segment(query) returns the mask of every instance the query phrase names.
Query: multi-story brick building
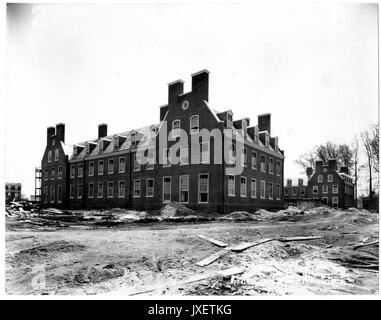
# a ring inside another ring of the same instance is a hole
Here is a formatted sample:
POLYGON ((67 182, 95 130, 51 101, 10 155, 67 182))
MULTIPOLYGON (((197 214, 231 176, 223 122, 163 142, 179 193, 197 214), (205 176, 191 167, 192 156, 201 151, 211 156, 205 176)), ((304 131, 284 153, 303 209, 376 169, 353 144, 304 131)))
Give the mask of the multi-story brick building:
POLYGON ((284 196, 285 200, 304 199, 318 199, 322 200, 327 204, 333 207, 347 208, 354 206, 354 185, 350 176, 349 176, 347 167, 341 167, 338 171, 336 159, 330 159, 327 164, 322 162, 324 161, 319 160, 315 162, 315 170, 310 167, 306 170, 308 181, 307 186, 302 185, 302 179, 299 179, 299 186, 292 186, 288 179, 287 185, 284 189, 284 196), (304 188, 306 191, 303 196, 302 191, 304 188))
POLYGON ((250 126, 250 119, 246 118, 233 121, 233 111, 218 112, 209 105, 209 71, 203 70, 192 75, 192 92, 183 93, 184 83, 181 79, 168 84, 168 103, 160 107, 160 123, 146 127, 117 134, 108 135, 106 124, 98 125, 98 138, 69 146, 65 144, 65 125, 61 124, 47 129, 47 144, 42 161, 42 202, 50 206, 77 208, 125 207, 140 209, 156 209, 169 202, 176 201, 183 203, 191 208, 204 211, 228 212, 239 209, 252 210, 265 207, 270 208, 281 207, 283 198, 283 184, 284 152, 278 147, 278 137, 271 137, 271 114, 258 115, 258 126, 250 126))
POLYGON ((16 201, 21 200, 21 191, 22 187, 21 183, 14 183, 6 182, 5 185, 5 197, 6 203, 10 202, 11 201, 16 201))

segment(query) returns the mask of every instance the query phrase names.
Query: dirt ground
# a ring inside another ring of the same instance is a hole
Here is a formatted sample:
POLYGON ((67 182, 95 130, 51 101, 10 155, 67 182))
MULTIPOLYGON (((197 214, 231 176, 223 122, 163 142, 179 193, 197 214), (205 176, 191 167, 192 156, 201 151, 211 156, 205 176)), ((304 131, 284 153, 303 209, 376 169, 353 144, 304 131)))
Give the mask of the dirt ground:
POLYGON ((43 228, 6 218, 6 294, 81 295, 103 294, 110 295, 255 295, 313 295, 378 294, 379 281, 378 274, 379 249, 378 244, 354 248, 358 244, 370 243, 378 239, 378 214, 343 211, 338 210, 333 213, 319 212, 307 215, 303 214, 257 221, 236 221, 218 220, 203 222, 126 223, 110 227, 75 224, 65 227, 43 228), (200 267, 195 264, 222 249, 197 235, 208 236, 231 245, 269 238, 307 236, 322 236, 322 239, 289 242, 271 241, 240 252, 230 252, 205 267, 200 267), (230 277, 219 276, 217 272, 234 267, 240 267, 243 273, 230 277))

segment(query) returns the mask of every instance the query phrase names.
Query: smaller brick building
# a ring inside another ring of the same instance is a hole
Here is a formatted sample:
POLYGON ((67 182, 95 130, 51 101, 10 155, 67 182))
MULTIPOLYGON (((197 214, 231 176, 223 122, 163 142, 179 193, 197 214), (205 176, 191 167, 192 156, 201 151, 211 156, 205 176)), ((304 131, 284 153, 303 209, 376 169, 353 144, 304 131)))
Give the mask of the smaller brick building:
POLYGON ((21 187, 22 187, 21 183, 12 183, 6 182, 5 185, 5 199, 7 203, 11 202, 12 201, 16 201, 21 200, 21 187))
POLYGON ((307 168, 306 172, 308 180, 307 185, 303 185, 303 179, 298 179, 298 186, 293 186, 291 179, 287 179, 287 184, 284 188, 284 197, 285 201, 289 200, 304 199, 318 199, 322 200, 327 204, 333 207, 346 208, 354 206, 354 185, 348 171, 348 167, 342 167, 338 168, 336 159, 330 159, 326 164, 321 160, 315 161, 315 171, 312 167, 307 168))

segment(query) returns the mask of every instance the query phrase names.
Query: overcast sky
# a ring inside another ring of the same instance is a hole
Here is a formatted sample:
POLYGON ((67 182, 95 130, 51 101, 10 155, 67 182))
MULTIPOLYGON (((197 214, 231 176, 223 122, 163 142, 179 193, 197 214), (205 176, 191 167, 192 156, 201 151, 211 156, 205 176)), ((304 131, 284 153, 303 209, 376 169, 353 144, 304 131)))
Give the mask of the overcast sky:
POLYGON ((270 112, 272 116, 272 134, 279 136, 280 147, 286 151, 285 178, 298 178, 303 172, 293 161, 317 144, 330 140, 339 143, 350 143, 354 135, 378 120, 377 5, 367 4, 325 4, 175 5, 11 5, 7 9, 6 96, 6 138, 5 181, 22 182, 25 195, 34 194, 34 167, 40 165, 46 142, 46 128, 60 122, 66 123, 66 143, 71 144, 96 137, 98 123, 108 123, 109 133, 117 133, 159 122, 159 106, 167 102, 167 83, 180 78, 184 80, 186 92, 190 89, 190 74, 203 69, 210 70, 210 106, 220 112, 231 108, 235 119, 250 117, 252 124, 257 124, 257 114, 270 112))

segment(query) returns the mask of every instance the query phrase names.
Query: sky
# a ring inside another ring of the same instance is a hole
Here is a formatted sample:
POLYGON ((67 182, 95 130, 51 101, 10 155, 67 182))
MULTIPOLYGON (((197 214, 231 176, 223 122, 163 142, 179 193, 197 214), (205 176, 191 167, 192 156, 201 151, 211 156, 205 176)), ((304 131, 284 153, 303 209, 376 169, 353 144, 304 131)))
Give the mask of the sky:
POLYGON ((329 140, 338 143, 350 143, 354 136, 378 121, 378 63, 377 4, 252 3, 248 4, 97 4, 58 5, 18 4, 8 5, 6 35, 5 181, 22 183, 25 195, 34 194, 34 167, 40 166, 46 143, 46 128, 61 122, 66 124, 66 143, 71 145, 84 140, 96 138, 98 124, 107 122, 109 135, 159 122, 159 106, 167 103, 168 83, 181 77, 185 82, 185 92, 190 90, 191 74, 203 69, 210 70, 209 99, 211 107, 219 111, 232 110, 234 119, 249 117, 252 125, 257 123, 257 114, 272 113, 272 135, 279 137, 279 147, 285 150, 285 178, 305 177, 303 170, 293 161, 314 146, 329 140))

